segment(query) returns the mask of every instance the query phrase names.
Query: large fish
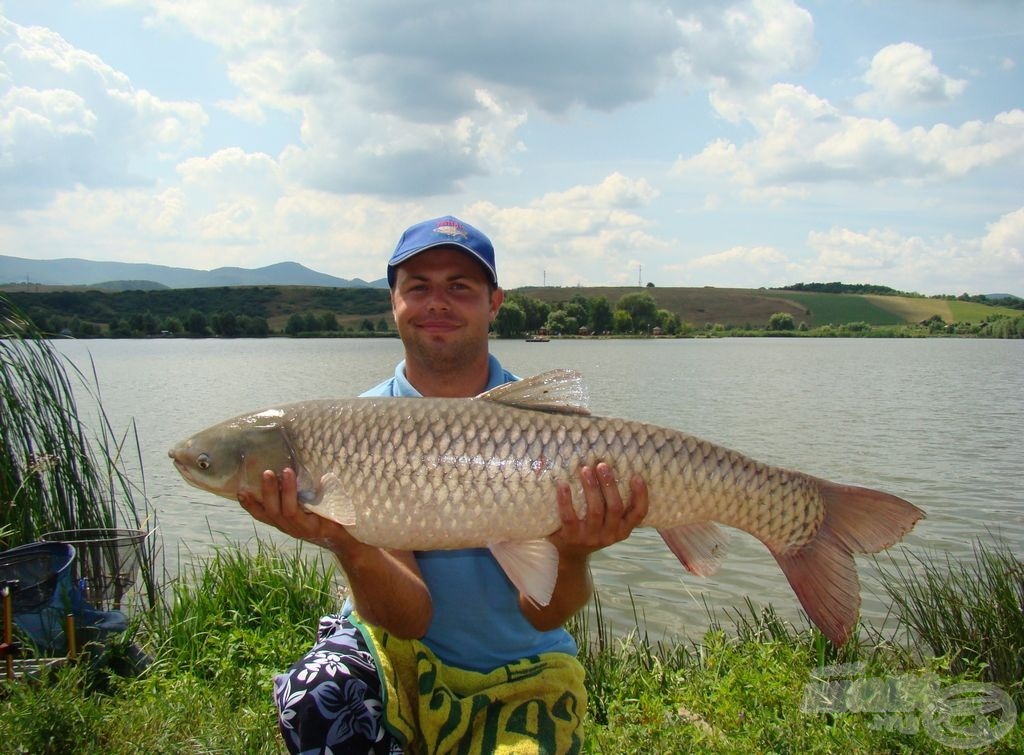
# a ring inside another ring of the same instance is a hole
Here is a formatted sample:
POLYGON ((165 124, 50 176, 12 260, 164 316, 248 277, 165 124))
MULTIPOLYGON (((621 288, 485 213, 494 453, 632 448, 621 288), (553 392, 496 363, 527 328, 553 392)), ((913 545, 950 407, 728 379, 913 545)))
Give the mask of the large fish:
POLYGON ((554 587, 558 553, 546 537, 560 527, 555 490, 562 480, 572 485, 579 514, 584 505, 577 469, 606 460, 622 482, 639 473, 648 482, 650 503, 643 526, 655 527, 684 566, 697 575, 713 574, 724 551, 726 535, 715 523, 736 527, 755 536, 770 549, 812 621, 837 645, 847 641, 855 625, 861 597, 853 553, 875 553, 899 541, 924 513, 896 496, 870 489, 837 484, 802 473, 769 466, 712 443, 675 430, 628 420, 589 416, 582 378, 571 370, 557 370, 499 387, 471 399, 373 398, 309 401, 284 405, 228 420, 185 440, 168 453, 187 482, 233 500, 243 489, 259 494, 262 471, 295 469, 301 501, 313 512, 345 525, 354 537, 370 545, 407 550, 431 550, 487 546, 518 589, 538 604, 548 604, 554 587))

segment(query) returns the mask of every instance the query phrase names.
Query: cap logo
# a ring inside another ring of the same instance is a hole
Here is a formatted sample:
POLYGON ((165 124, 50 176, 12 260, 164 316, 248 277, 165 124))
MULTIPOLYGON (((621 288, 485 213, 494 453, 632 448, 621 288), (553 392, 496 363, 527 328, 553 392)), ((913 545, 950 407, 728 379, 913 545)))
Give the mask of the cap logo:
POLYGON ((468 238, 469 235, 467 231, 461 224, 448 220, 444 220, 434 228, 434 232, 448 236, 451 238, 468 238))

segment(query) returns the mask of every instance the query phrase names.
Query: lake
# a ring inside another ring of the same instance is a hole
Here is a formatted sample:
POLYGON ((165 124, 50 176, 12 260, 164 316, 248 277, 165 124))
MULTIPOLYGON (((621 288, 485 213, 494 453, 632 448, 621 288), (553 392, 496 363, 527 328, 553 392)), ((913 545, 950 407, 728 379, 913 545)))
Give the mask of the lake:
MULTIPOLYGON (((589 387, 592 412, 674 427, 765 461, 842 482, 881 489, 902 496, 925 510, 927 516, 895 551, 970 556, 976 539, 1002 538, 1019 554, 1024 548, 1024 457, 1020 441, 1024 417, 1024 341, 949 339, 791 339, 492 341, 492 350, 507 368, 523 376, 562 366, 581 370, 589 387)), ((215 544, 283 536, 251 520, 238 505, 186 485, 165 455, 171 444, 213 423, 250 410, 298 399, 354 396, 392 373, 402 351, 397 339, 165 340, 55 341, 57 348, 90 376, 94 365, 104 408, 115 430, 124 431, 134 419, 141 448, 146 492, 157 514, 169 569, 189 554, 203 555, 215 544)), ((771 603, 782 617, 803 623, 795 597, 767 549, 747 534, 734 530, 726 560, 715 577, 703 579, 685 573, 654 530, 639 530, 628 540, 594 556, 593 571, 605 615, 620 633, 634 627, 633 604, 652 639, 699 635, 708 624, 706 604, 729 625, 728 610, 743 609, 745 595, 759 605, 771 603)), ((879 625, 889 607, 870 557, 860 557, 864 620, 879 625)), ((80 407, 85 421, 94 424, 90 401, 83 391, 80 407)))

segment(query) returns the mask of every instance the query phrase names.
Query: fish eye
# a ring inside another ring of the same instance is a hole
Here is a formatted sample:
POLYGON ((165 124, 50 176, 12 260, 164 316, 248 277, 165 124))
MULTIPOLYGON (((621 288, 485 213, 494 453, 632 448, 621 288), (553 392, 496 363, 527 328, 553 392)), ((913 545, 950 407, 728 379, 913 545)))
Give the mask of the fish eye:
POLYGON ((207 453, 203 453, 198 455, 196 461, 198 468, 205 471, 211 466, 210 458, 207 453))

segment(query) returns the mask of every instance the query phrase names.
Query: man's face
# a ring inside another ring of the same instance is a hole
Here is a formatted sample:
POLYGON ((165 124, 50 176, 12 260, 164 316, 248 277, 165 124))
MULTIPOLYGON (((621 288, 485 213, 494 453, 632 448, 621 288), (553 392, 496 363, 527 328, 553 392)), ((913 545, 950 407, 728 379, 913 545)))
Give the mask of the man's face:
POLYGON ((465 252, 449 247, 439 247, 418 254, 397 268, 394 288, 391 293, 393 312, 399 333, 408 352, 441 368, 454 368, 487 350, 488 330, 503 300, 502 289, 492 289, 488 275, 484 267, 465 252))

